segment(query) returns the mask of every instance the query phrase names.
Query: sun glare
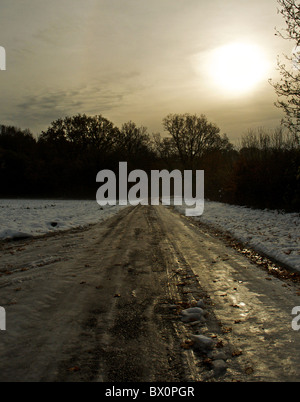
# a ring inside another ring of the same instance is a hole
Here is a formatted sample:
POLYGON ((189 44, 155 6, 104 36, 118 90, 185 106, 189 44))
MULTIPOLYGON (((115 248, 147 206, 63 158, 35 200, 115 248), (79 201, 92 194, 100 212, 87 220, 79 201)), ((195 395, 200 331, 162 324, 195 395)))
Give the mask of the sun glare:
POLYGON ((233 95, 239 95, 250 91, 256 87, 260 82, 267 79, 268 65, 266 58, 263 51, 258 46, 249 44, 237 43, 233 43, 214 49, 211 54, 208 67, 210 76, 216 85, 224 91, 233 95))

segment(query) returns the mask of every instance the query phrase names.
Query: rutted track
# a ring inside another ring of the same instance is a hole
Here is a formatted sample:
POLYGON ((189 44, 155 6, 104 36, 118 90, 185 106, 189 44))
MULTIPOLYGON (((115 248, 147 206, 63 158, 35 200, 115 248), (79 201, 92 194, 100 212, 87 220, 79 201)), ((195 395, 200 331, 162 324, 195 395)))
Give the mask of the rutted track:
POLYGON ((300 360, 295 352, 300 346, 300 335, 291 329, 291 308, 299 304, 298 284, 285 282, 271 276, 222 241, 193 224, 190 220, 164 207, 126 207, 117 215, 101 223, 82 230, 74 230, 51 236, 2 244, 0 267, 0 305, 7 309, 7 331, 0 331, 0 381, 7 381, 258 381, 300 380, 300 360), (185 324, 180 320, 180 311, 200 299, 205 302, 205 322, 185 324), (201 353, 193 348, 190 336, 198 333, 211 337, 215 345, 212 351, 201 353), (226 370, 213 370, 216 360, 223 360, 226 370))

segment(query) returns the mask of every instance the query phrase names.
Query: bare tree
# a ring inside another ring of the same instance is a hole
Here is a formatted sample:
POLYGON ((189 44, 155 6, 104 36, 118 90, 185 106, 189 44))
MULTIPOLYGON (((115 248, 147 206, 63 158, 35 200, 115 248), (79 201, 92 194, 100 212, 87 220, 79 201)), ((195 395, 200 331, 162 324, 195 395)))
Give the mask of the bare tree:
POLYGON ((275 105, 283 110, 285 114, 285 118, 281 122, 293 133, 299 145, 300 117, 300 3, 296 0, 277 0, 280 6, 279 12, 283 17, 287 27, 281 31, 277 31, 277 35, 285 39, 294 41, 294 48, 292 56, 285 56, 289 66, 279 60, 278 61, 278 68, 281 75, 281 80, 277 83, 273 83, 271 79, 270 82, 275 89, 278 99, 275 105))
POLYGON ((123 124, 120 131, 118 139, 118 144, 120 152, 124 154, 123 157, 128 158, 135 156, 135 157, 139 155, 141 156, 148 153, 150 148, 150 137, 147 131, 147 128, 143 126, 137 127, 135 123, 131 121, 123 124))
POLYGON ((153 139, 153 144, 156 155, 160 158, 165 161, 169 160, 172 158, 176 157, 177 153, 177 151, 172 137, 161 137, 161 133, 156 133, 152 135, 153 139))
POLYGON ((112 123, 101 115, 91 116, 78 114, 74 116, 67 116, 63 119, 58 119, 50 124, 52 125, 44 132, 43 130, 39 140, 40 142, 55 143, 59 144, 64 142, 69 144, 73 144, 83 151, 85 149, 90 147, 102 152, 110 151, 116 142, 116 138, 118 137, 119 131, 112 123))
POLYGON ((259 150, 260 151, 285 151, 292 150, 297 148, 297 143, 295 137, 288 131, 281 126, 274 129, 265 129, 264 127, 260 127, 256 129, 249 129, 245 135, 241 139, 241 149, 251 149, 255 151, 259 150))
POLYGON ((224 149, 231 146, 228 139, 225 134, 222 138, 220 135, 220 130, 214 123, 209 123, 204 115, 197 116, 196 114, 192 115, 187 113, 185 114, 170 114, 165 118, 163 120, 163 125, 165 129, 172 137, 173 144, 177 151, 181 162, 184 167, 194 168, 195 161, 203 156, 206 151, 214 149, 224 149))

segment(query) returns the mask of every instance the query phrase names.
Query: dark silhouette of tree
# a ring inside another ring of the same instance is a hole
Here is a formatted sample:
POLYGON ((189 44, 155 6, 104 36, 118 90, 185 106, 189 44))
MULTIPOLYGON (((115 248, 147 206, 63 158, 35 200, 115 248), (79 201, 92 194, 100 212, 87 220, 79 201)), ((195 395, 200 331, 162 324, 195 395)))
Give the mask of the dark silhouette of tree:
POLYGON ((246 205, 261 208, 276 208, 288 210, 299 210, 300 206, 300 155, 296 140, 292 133, 286 133, 281 127, 271 132, 261 128, 256 130, 250 130, 242 139, 242 146, 239 151, 239 155, 234 165, 231 179, 233 184, 234 196, 234 202, 240 205, 246 205))
POLYGON ((3 149, 8 149, 17 152, 22 151, 26 153, 31 153, 36 143, 36 141, 33 136, 29 129, 22 130, 19 128, 13 126, 9 126, 1 125, 0 128, 0 147, 3 149))
POLYGON ((171 170, 176 167, 178 160, 178 154, 177 149, 175 145, 175 143, 172 137, 161 137, 160 133, 157 133, 153 134, 153 145, 154 151, 159 159, 164 165, 164 167, 170 170, 171 170))
POLYGON ((118 128, 114 127, 113 123, 100 115, 90 116, 80 114, 70 117, 68 116, 63 119, 59 119, 51 123, 51 125, 46 131, 42 133, 39 140, 43 142, 51 143, 61 145, 65 143, 72 144, 76 148, 82 151, 83 149, 92 148, 104 152, 111 150, 117 141, 118 132, 119 132, 118 128))
POLYGON ((270 82, 275 89, 278 99, 275 105, 283 110, 285 114, 285 117, 282 122, 295 136, 299 144, 300 118, 300 4, 295 0, 277 0, 281 8, 277 11, 283 16, 287 27, 282 31, 277 31, 277 35, 285 39, 294 41, 294 47, 293 56, 285 56, 288 62, 288 66, 284 63, 278 60, 278 68, 282 77, 278 83, 273 83, 271 79, 270 82))
POLYGON ((119 130, 112 122, 100 115, 92 116, 88 116, 84 114, 78 114, 74 116, 69 116, 52 122, 49 128, 41 134, 38 143, 43 162, 43 171, 44 181, 47 181, 49 191, 56 191, 65 195, 80 196, 86 195, 92 197, 95 191, 95 179, 97 172, 101 169, 105 168, 114 169, 114 155, 120 134, 119 130))
POLYGON ((220 136, 220 130, 214 123, 209 123, 204 115, 187 114, 170 114, 165 118, 163 120, 163 126, 165 129, 171 136, 181 162, 184 168, 194 169, 197 160, 198 160, 209 150, 219 150, 228 148, 229 149, 231 145, 226 135, 220 136))
POLYGON ((151 149, 152 147, 150 137, 147 131, 147 128, 143 126, 137 127, 135 123, 131 121, 123 124, 120 130, 118 137, 117 146, 119 159, 129 162, 132 165, 141 165, 145 164, 148 159, 153 159, 153 153, 151 149))
POLYGON ((0 192, 1 195, 11 196, 23 194, 31 194, 36 184, 36 150, 36 140, 28 129, 24 130, 13 126, 0 125, 0 181, 1 185, 0 192))
POLYGON ((293 133, 281 127, 273 131, 262 128, 248 131, 242 138, 240 148, 235 150, 226 135, 220 136, 218 127, 208 122, 204 115, 168 115, 164 120, 164 127, 168 130, 169 136, 163 137, 159 134, 149 135, 145 126, 138 127, 130 120, 119 129, 102 116, 94 116, 78 115, 57 120, 36 140, 29 130, 24 130, 11 126, 0 125, 0 196, 13 197, 17 196, 75 198, 94 198, 98 187, 95 178, 100 169, 112 169, 118 176, 120 160, 128 162, 128 172, 134 169, 141 169, 149 173, 153 169, 194 169, 203 169, 205 173, 205 197, 212 200, 261 208, 275 208, 290 211, 300 211, 300 152, 298 140, 293 133))

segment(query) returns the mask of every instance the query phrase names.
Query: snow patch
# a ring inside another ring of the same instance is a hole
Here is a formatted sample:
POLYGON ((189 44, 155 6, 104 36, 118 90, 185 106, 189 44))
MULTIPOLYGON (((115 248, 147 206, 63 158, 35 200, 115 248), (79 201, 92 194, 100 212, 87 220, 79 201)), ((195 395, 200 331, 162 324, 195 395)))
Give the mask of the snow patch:
MULTIPOLYGON (((233 237, 258 251, 263 253, 299 271, 300 271, 300 213, 288 213, 278 210, 262 210, 216 202, 205 200, 204 212, 202 216, 192 218, 198 221, 211 225, 221 230, 229 232, 233 237)), ((174 206, 180 213, 185 214, 185 206, 174 206)))
POLYGON ((109 206, 99 207, 96 201, 88 200, 32 200, 2 199, 0 202, 0 239, 18 239, 41 235, 52 232, 69 229, 99 222, 112 216, 120 211, 125 206, 109 206))
POLYGON ((191 340, 192 338, 194 348, 199 349, 203 351, 205 351, 213 348, 214 344, 214 343, 213 339, 210 338, 203 335, 191 335, 191 340))

